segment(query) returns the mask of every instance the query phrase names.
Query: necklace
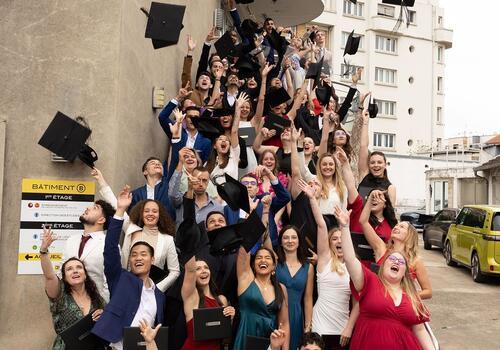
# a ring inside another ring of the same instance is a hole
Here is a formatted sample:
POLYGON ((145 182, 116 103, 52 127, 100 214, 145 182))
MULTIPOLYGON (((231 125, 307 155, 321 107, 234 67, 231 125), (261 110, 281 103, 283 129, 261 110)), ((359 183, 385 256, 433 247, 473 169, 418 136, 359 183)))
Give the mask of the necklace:
POLYGON ((267 291, 268 287, 268 285, 263 286, 256 278, 255 281, 257 284, 260 290, 261 288, 263 291, 267 291))

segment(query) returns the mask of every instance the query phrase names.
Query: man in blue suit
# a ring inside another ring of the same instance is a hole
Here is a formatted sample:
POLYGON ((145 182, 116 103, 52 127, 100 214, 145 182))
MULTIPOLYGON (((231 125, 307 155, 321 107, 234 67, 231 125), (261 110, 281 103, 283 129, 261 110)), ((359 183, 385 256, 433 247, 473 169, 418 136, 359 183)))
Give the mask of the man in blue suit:
POLYGON ((110 222, 105 240, 104 255, 104 270, 110 294, 110 300, 98 321, 92 329, 92 333, 103 339, 118 350, 123 348, 122 340, 124 327, 139 327, 139 321, 143 320, 150 326, 161 324, 164 318, 164 312, 165 298, 163 293, 157 288, 149 276, 151 267, 154 262, 154 248, 145 241, 139 241, 132 245, 129 257, 130 272, 122 268, 119 247, 119 240, 123 223, 123 216, 132 199, 129 187, 125 186, 118 196, 116 213, 110 222))
POLYGON ((172 219, 175 220, 175 210, 171 204, 168 195, 168 186, 169 182, 167 176, 164 176, 164 168, 162 163, 157 157, 149 157, 142 166, 142 171, 146 181, 145 185, 135 189, 132 192, 132 202, 130 205, 129 210, 139 202, 139 201, 147 199, 156 199, 164 205, 172 219))
MULTIPOLYGON (((269 178, 275 195, 273 196, 269 213, 269 232, 273 246, 278 245, 278 232, 275 220, 275 214, 287 204, 291 199, 290 193, 286 190, 277 177, 265 166, 260 165, 255 168, 255 175, 249 174, 243 176, 240 181, 243 185, 247 187, 248 193, 250 200, 255 201, 259 199, 257 195, 258 189, 258 178, 265 176, 269 178)), ((238 223, 240 219, 244 219, 246 213, 241 210, 233 210, 228 206, 224 206, 224 216, 226 217, 228 225, 238 223)), ((263 211, 263 207, 262 203, 258 203, 256 210, 259 216, 262 217, 263 211)), ((260 242, 250 251, 254 254, 260 246, 260 242)))

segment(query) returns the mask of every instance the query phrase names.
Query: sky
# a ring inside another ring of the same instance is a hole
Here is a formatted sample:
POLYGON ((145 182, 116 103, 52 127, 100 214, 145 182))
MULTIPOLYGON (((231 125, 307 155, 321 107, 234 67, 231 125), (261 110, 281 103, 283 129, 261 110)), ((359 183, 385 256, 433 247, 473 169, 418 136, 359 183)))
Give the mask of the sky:
POLYGON ((444 27, 453 30, 453 47, 445 51, 445 78, 444 82, 445 96, 444 114, 445 122, 445 137, 451 137, 461 135, 485 135, 500 133, 500 69, 499 65, 500 57, 499 37, 500 33, 500 1, 496 0, 440 0, 439 4, 444 10, 444 27))

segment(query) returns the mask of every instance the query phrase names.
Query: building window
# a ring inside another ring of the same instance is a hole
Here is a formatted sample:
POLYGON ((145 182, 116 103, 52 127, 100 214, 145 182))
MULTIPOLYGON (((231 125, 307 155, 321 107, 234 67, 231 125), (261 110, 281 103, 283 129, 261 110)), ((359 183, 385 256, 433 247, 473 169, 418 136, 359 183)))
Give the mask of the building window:
POLYGON ((442 16, 438 16, 438 26, 441 27, 443 26, 443 18, 442 16))
MULTIPOLYGON (((341 64, 341 79, 346 80, 350 80, 352 79, 352 75, 356 72, 358 68, 364 68, 360 66, 350 65, 348 66, 344 64, 341 64)), ((360 78, 359 76, 359 81, 362 82, 363 78, 363 73, 362 71, 360 78)))
POLYGON ((437 80, 437 91, 440 93, 444 92, 443 91, 443 79, 442 77, 438 77, 437 80))
POLYGON ((375 72, 375 82, 380 83, 392 85, 396 85, 396 70, 382 68, 376 67, 375 72))
MULTIPOLYGON (((341 44, 341 48, 344 49, 347 42, 348 37, 350 34, 350 32, 342 32, 341 44)), ((355 33, 355 37, 360 37, 359 50, 363 50, 364 44, 364 35, 359 35, 355 33)))
POLYGON ((374 134, 373 141, 373 146, 378 147, 385 148, 389 148, 393 149, 395 146, 395 134, 383 133, 379 133, 375 132, 374 134))
POLYGON ((441 124, 442 122, 442 107, 437 107, 436 116, 436 120, 437 124, 441 124))
POLYGON ((333 12, 335 11, 335 0, 323 0, 324 6, 324 11, 333 12))
POLYGON ((344 0, 343 3, 343 14, 345 15, 349 15, 359 17, 363 17, 363 13, 364 5, 363 3, 358 2, 355 4, 349 0, 344 0))
POLYGON ((417 21, 416 15, 416 11, 412 10, 408 10, 408 19, 409 23, 414 24, 416 24, 416 19, 417 21))
POLYGON ((380 100, 376 99, 374 100, 378 107, 379 113, 383 116, 396 117, 396 102, 392 101, 380 100))
POLYGON ((382 4, 378 4, 377 13, 379 15, 394 18, 395 14, 395 7, 382 4))
POLYGON ((448 207, 448 182, 446 181, 435 181, 433 184, 433 201, 434 211, 438 211, 448 207))
POLYGON ((383 36, 377 34, 376 39, 376 50, 384 52, 395 53, 397 53, 397 39, 383 36))
POLYGON ((438 46, 437 49, 437 59, 439 63, 443 62, 443 56, 444 50, 442 46, 438 46))

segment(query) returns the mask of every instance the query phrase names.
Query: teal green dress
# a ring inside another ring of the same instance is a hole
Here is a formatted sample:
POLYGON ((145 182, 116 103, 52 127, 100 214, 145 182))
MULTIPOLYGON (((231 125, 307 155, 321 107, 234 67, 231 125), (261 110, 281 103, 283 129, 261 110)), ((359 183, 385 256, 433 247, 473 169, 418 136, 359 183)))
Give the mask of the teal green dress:
POLYGON ((277 328, 277 316, 279 309, 274 300, 270 304, 266 305, 261 293, 254 280, 248 287, 239 297, 240 317, 240 321, 234 345, 234 349, 246 349, 246 335, 269 338, 273 330, 277 328))
POLYGON ((309 267, 309 263, 303 264, 293 277, 292 277, 286 264, 280 264, 277 265, 276 271, 276 275, 279 282, 286 286, 288 297, 288 307, 290 331, 290 349, 297 349, 302 336, 304 323, 303 315, 302 300, 307 282, 309 267))
MULTIPOLYGON (((49 298, 50 306, 50 310, 52 314, 54 328, 57 335, 54 341, 52 348, 54 350, 63 350, 66 348, 64 342, 59 334, 67 328, 75 323, 85 316, 71 295, 64 291, 64 285, 62 281, 59 281, 60 289, 59 296, 55 299, 49 298)), ((99 301, 92 301, 91 310, 102 309, 104 306, 104 301, 101 297, 99 301)))

